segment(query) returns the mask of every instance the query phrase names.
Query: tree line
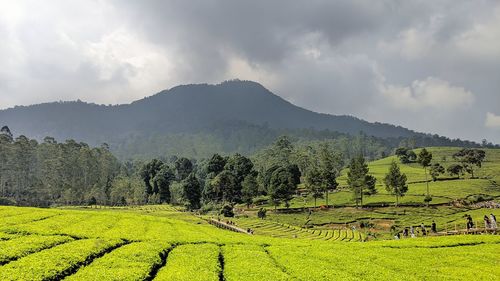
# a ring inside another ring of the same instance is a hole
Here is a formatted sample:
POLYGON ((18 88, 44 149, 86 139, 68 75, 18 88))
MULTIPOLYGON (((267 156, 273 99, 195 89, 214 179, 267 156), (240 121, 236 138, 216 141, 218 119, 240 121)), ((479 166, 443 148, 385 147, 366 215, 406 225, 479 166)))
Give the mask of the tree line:
MULTIPOLYGON (((329 141, 294 143, 289 137, 283 136, 276 139, 273 144, 248 157, 242 154, 222 155, 214 153, 211 157, 199 160, 182 157, 162 157, 149 160, 118 161, 106 144, 96 147, 72 140, 61 143, 48 136, 41 142, 21 136, 14 138, 8 127, 2 127, 0 135, 0 203, 39 206, 48 206, 53 204, 78 205, 113 205, 158 204, 165 203, 182 205, 191 210, 224 210, 228 216, 236 204, 252 205, 266 202, 276 207, 283 205, 288 208, 293 197, 300 194, 312 195, 315 207, 317 198, 325 198, 327 205, 331 205, 329 194, 339 189, 337 180, 343 168, 347 168, 347 183, 357 207, 362 206, 365 198, 377 193, 375 177, 370 174, 361 142, 357 151, 351 151, 348 157, 329 141)), ((423 148, 417 156, 410 148, 398 148, 395 153, 403 163, 419 162, 435 181, 437 174, 444 172, 444 168, 431 163, 432 154, 423 148)), ((485 152, 478 149, 463 149, 454 156, 460 167, 448 167, 449 173, 468 171, 473 175, 474 166, 480 166, 485 152)), ((396 203, 407 191, 406 176, 401 173, 397 164, 393 162, 384 181, 387 190, 396 197, 396 203)), ((428 190, 426 203, 432 199, 428 190)))
POLYGON ((22 136, 14 138, 8 127, 2 127, 0 134, 0 197, 7 203, 11 201, 21 205, 27 205, 44 206, 55 203, 64 204, 83 204, 90 196, 111 198, 111 187, 115 178, 119 174, 121 165, 111 153, 105 144, 100 147, 93 148, 84 143, 80 143, 73 140, 69 140, 63 143, 58 143, 52 137, 47 137, 40 143, 35 140, 22 136))

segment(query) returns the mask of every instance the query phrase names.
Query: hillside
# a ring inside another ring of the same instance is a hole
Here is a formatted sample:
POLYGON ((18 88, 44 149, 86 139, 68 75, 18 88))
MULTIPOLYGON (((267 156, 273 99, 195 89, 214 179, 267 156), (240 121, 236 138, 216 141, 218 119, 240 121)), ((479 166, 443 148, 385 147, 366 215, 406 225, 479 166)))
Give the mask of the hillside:
MULTIPOLYGON (((478 178, 471 179, 469 175, 463 175, 458 179, 447 174, 440 175, 437 181, 432 181, 429 176, 429 185, 430 193, 433 199, 430 203, 430 207, 425 207, 424 200, 426 193, 425 173, 422 167, 415 163, 401 164, 395 155, 367 163, 370 173, 376 177, 377 194, 370 196, 365 196, 364 201, 365 209, 356 209, 351 191, 347 187, 346 178, 347 170, 343 171, 339 179, 340 191, 330 194, 329 201, 335 207, 327 210, 316 209, 312 215, 306 212, 271 214, 268 220, 298 226, 308 225, 312 229, 322 231, 334 229, 342 229, 346 224, 358 226, 362 222, 370 222, 373 226, 372 232, 378 237, 391 238, 395 230, 401 231, 405 227, 416 226, 422 223, 429 227, 433 220, 437 222, 439 231, 443 231, 457 228, 461 229, 465 228, 465 222, 464 215, 471 214, 477 226, 485 226, 481 218, 488 213, 500 214, 498 209, 481 209, 482 204, 475 205, 477 201, 493 201, 497 202, 500 197, 500 149, 485 149, 486 157, 480 169, 476 167, 474 175, 478 178), (395 197, 386 191, 383 179, 392 161, 396 161, 400 167, 402 173, 406 173, 408 180, 408 191, 404 197, 400 198, 400 207, 394 207, 395 197)), ((426 149, 434 154, 432 163, 439 163, 446 168, 451 164, 456 163, 452 156, 460 148, 446 147, 431 147, 426 149)), ((295 198, 291 205, 296 208, 313 207, 315 202, 311 196, 295 198)), ((317 200, 317 205, 324 205, 326 200, 321 198, 317 200)))
MULTIPOLYGON (((500 197, 500 149, 484 149, 486 152, 486 157, 481 168, 476 168, 475 172, 476 178, 471 180, 469 175, 465 175, 458 179, 452 177, 446 173, 439 176, 437 181, 433 181, 428 177, 430 192, 434 198, 431 204, 441 204, 448 203, 457 199, 464 199, 470 196, 479 195, 486 195, 495 198, 500 197)), ((368 166, 371 174, 376 177, 377 194, 365 198, 365 203, 378 205, 383 204, 390 205, 395 203, 395 198, 386 191, 383 183, 383 179, 388 171, 392 161, 396 161, 400 167, 402 173, 406 174, 409 188, 407 194, 399 201, 404 204, 422 204, 426 191, 426 187, 424 169, 416 163, 405 164, 401 164, 396 156, 390 156, 385 158, 369 162, 368 166)), ((335 205, 354 205, 351 193, 347 187, 347 170, 344 170, 338 180, 340 187, 340 191, 330 196, 330 201, 335 205)), ((432 163, 439 163, 446 168, 451 164, 456 163, 451 156, 460 149, 459 148, 449 147, 431 147, 426 149, 434 154, 432 163)), ((303 198, 295 199, 295 206, 304 206, 303 198)), ((312 199, 308 197, 306 205, 312 206, 312 199)), ((325 203, 323 199, 318 199, 318 205, 325 203)), ((418 153, 419 150, 414 150, 418 153)))
POLYGON ((111 145, 112 150, 124 158, 138 156, 151 156, 179 154, 200 158, 201 151, 250 153, 270 143, 279 135, 284 133, 304 136, 303 132, 295 131, 307 129, 318 134, 322 130, 328 130, 329 138, 337 132, 356 136, 360 131, 366 135, 381 138, 393 138, 392 142, 398 144, 401 139, 413 137, 419 145, 473 145, 472 143, 450 140, 446 138, 417 133, 405 128, 388 124, 372 123, 350 116, 340 116, 316 113, 294 105, 275 95, 259 84, 254 82, 237 80, 214 85, 203 84, 178 86, 149 97, 128 104, 109 106, 86 103, 80 101, 48 103, 29 106, 20 106, 0 111, 0 125, 8 125, 15 135, 23 135, 41 140, 46 136, 52 136, 59 140, 74 139, 96 145, 106 142, 111 145))

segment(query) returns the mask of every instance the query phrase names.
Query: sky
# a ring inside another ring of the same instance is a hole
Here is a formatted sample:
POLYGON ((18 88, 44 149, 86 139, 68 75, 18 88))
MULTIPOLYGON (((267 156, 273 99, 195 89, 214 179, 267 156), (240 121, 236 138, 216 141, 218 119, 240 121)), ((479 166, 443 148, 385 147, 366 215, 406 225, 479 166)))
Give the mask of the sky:
POLYGON ((201 83, 216 83, 235 78, 259 82, 274 93, 299 106, 322 113, 353 115, 367 120, 396 124, 418 131, 477 141, 484 139, 500 144, 500 0, 373 1, 341 0, 337 1, 253 0, 144 1, 128 0, 50 0, 46 1, 0 0, 0 108, 63 100, 79 100, 104 104, 128 103, 180 84, 201 83))

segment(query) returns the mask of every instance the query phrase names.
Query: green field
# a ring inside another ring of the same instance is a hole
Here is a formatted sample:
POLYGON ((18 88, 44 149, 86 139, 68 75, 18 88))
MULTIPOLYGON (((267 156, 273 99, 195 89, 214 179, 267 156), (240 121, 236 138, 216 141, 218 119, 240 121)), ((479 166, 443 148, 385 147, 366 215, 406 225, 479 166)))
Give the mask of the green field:
MULTIPOLYGON (((420 238, 391 241, 356 242, 361 240, 361 233, 356 231, 318 232, 295 228, 290 225, 261 221, 263 228, 252 235, 222 230, 189 213, 178 211, 168 206, 145 206, 133 208, 97 209, 46 209, 11 207, 0 207, 0 280, 230 280, 466 280, 498 280, 500 273, 498 261, 500 257, 500 237, 493 235, 478 235, 420 238)), ((253 225, 260 221, 249 218, 238 221, 243 228, 245 223, 253 225)))

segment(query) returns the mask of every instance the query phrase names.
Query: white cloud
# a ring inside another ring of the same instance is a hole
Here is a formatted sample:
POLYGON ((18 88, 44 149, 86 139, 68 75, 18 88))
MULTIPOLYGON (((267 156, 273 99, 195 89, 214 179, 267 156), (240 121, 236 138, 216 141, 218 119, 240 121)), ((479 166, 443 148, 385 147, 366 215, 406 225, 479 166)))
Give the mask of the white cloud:
POLYGON ((470 56, 477 59, 483 59, 490 60, 493 58, 500 59, 500 6, 499 6, 494 9, 493 16, 488 20, 476 23, 471 27, 455 37, 452 43, 464 55, 470 56))
POLYGON ((500 116, 490 112, 487 112, 486 117, 485 126, 489 128, 496 128, 500 129, 500 116))
POLYGON ((453 110, 470 106, 474 101, 474 95, 462 87, 453 86, 447 81, 432 77, 429 77, 424 80, 416 80, 412 82, 410 86, 403 86, 387 84, 382 83, 379 90, 384 98, 394 107, 402 109, 417 110, 424 108, 432 108, 442 110, 453 110))
POLYGON ((443 17, 439 15, 430 18, 428 23, 413 27, 409 27, 408 29, 401 31, 393 40, 382 40, 378 42, 377 47, 382 53, 387 53, 399 55, 408 60, 416 60, 425 56, 435 47, 437 43, 435 37, 436 32, 440 29, 443 21, 443 17))

